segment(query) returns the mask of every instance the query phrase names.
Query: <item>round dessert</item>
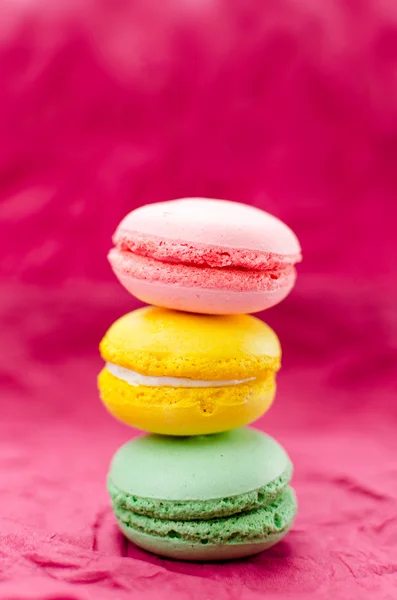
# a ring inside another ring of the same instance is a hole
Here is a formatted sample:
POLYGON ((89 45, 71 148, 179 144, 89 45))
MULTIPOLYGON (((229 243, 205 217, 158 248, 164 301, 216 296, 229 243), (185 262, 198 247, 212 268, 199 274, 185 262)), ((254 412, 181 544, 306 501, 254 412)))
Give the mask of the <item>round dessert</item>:
POLYGON ((241 428, 236 430, 210 436, 180 437, 149 435, 136 438, 120 448, 113 459, 108 478, 108 487, 115 515, 122 532, 138 546, 157 554, 183 560, 203 561, 232 559, 258 553, 277 543, 290 529, 296 513, 296 497, 289 484, 292 474, 292 464, 284 450, 274 439, 254 429, 241 428))
POLYGON ((113 237, 114 247, 108 256, 112 269, 123 286, 136 297, 146 303, 184 311, 211 314, 234 314, 253 313, 269 308, 284 299, 293 288, 296 278, 295 264, 301 260, 301 249, 295 234, 279 219, 255 207, 223 200, 189 198, 143 206, 131 212, 122 220, 113 237))
POLYGON ((235 428, 253 422, 268 409, 275 395, 275 376, 280 366, 281 351, 279 341, 274 331, 256 317, 245 315, 213 316, 179 312, 157 307, 144 307, 122 317, 111 326, 100 344, 100 353, 106 364, 99 376, 100 397, 111 414, 123 422, 148 432, 182 436, 215 433, 235 428))

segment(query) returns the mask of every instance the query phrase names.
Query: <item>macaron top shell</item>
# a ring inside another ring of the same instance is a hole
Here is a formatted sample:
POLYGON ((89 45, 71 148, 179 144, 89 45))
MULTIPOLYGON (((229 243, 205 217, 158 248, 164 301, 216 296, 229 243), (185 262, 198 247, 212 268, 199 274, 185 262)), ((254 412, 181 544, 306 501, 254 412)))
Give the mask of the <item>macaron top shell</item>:
POLYGON ((280 366, 281 348, 277 337, 273 330, 260 320, 252 316, 243 315, 214 316, 180 312, 158 307, 148 306, 127 314, 115 322, 107 332, 100 345, 101 357, 108 362, 150 376, 191 378, 201 380, 232 380, 256 377, 266 370, 277 371, 280 366))
POLYGON ((254 269, 271 269, 288 265, 292 265, 301 260, 301 250, 298 239, 290 228, 277 218, 260 209, 244 204, 222 200, 195 198, 187 198, 143 206, 129 213, 120 223, 113 238, 114 244, 122 250, 127 250, 164 261, 177 262, 215 267, 240 267, 254 269))
POLYGON ((241 428, 231 431, 214 435, 189 437, 185 438, 153 435, 138 437, 122 446, 114 456, 109 473, 110 482, 125 493, 140 497, 179 501, 188 500, 202 500, 229 497, 255 490, 277 479, 292 467, 289 457, 281 446, 270 436, 251 428, 241 428))

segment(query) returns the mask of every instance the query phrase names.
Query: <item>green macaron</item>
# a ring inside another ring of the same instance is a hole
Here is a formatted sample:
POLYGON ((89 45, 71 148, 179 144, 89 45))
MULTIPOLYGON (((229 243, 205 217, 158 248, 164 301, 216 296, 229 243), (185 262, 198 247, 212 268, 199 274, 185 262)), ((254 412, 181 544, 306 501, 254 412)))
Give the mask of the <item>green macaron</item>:
POLYGON ((202 561, 231 559, 255 554, 277 543, 290 529, 296 513, 296 497, 289 484, 292 473, 292 464, 285 451, 274 439, 254 429, 242 428, 231 431, 207 436, 179 437, 147 435, 136 438, 122 446, 113 458, 108 478, 108 487, 114 512, 120 528, 129 539, 139 546, 157 554, 177 559, 202 561))

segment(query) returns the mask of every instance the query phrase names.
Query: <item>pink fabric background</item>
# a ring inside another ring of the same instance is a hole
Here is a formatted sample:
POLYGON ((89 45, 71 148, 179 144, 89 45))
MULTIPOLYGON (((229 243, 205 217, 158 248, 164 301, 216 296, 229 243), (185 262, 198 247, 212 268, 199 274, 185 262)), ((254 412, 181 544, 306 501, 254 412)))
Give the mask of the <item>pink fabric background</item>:
POLYGON ((71 2, 3 2, 0 21, 0 203, 1 248, 0 329, 2 337, 0 447, 0 598, 9 600, 204 599, 230 600, 268 598, 396 599, 397 590, 396 280, 397 104, 397 6, 391 1, 216 0, 159 2, 106 0, 71 2), (217 565, 184 564, 156 558, 127 544, 117 530, 105 489, 105 475, 111 455, 132 433, 107 415, 97 398, 96 375, 101 366, 96 344, 113 320, 137 305, 116 282, 105 259, 112 232, 125 212, 141 204, 186 195, 208 195, 254 203, 285 219, 299 235, 305 253, 295 292, 265 317, 280 335, 284 350, 284 365, 279 378, 279 393, 271 412, 257 424, 285 444, 295 464, 300 510, 295 527, 286 540, 267 553, 252 559, 217 565))

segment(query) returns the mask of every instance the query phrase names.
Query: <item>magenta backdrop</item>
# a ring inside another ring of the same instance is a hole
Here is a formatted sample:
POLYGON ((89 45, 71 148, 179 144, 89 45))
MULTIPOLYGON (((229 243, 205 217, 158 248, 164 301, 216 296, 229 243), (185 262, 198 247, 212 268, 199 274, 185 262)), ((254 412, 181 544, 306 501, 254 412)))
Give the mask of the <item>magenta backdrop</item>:
POLYGON ((2 346, 0 364, 2 417, 0 421, 0 599, 208 599, 227 600, 267 598, 395 599, 397 587, 397 415, 396 400, 397 282, 396 206, 397 176, 397 5, 390 1, 217 0, 152 2, 148 1, 13 2, 2 0, 0 12, 0 208, 2 277, 0 299, 2 346), (105 259, 112 233, 123 214, 140 204, 189 195, 229 198, 260 206, 284 219, 298 234, 305 254, 294 293, 264 317, 279 333, 285 352, 275 407, 257 424, 285 444, 296 466, 295 483, 301 505, 296 524, 286 541, 260 557, 219 565, 192 565, 163 560, 128 545, 117 530, 104 487, 109 457, 132 433, 107 415, 97 398, 96 375, 101 366, 96 344, 113 320, 138 305, 116 282, 105 259))

